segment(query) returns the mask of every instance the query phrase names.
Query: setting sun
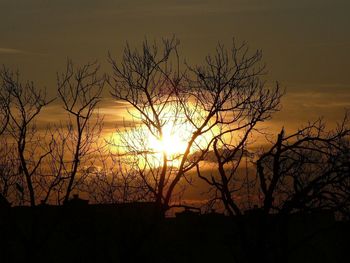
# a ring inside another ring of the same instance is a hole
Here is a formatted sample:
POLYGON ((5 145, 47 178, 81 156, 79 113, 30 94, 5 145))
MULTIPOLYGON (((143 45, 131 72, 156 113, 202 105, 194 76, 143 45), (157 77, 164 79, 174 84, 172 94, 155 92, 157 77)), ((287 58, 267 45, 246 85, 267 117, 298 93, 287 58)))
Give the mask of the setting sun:
MULTIPOLYGON (((162 125, 161 132, 157 129, 153 128, 150 129, 147 125, 136 125, 127 129, 119 131, 111 135, 111 140, 110 147, 116 152, 129 158, 128 162, 132 160, 142 167, 146 166, 153 167, 159 167, 164 165, 164 157, 170 166, 175 167, 179 166, 191 139, 198 126, 205 113, 197 107, 190 105, 188 109, 192 117, 192 123, 187 121, 185 114, 174 107, 169 106, 161 118, 162 125)), ((218 131, 217 127, 207 128, 212 124, 210 123, 204 127, 205 132, 196 138, 191 144, 189 151, 189 155, 206 148, 209 142, 218 131)), ((132 112, 133 116, 137 116, 138 112, 132 112)))
POLYGON ((175 127, 169 124, 164 126, 162 132, 163 132, 163 136, 161 140, 159 140, 153 136, 149 136, 149 144, 150 148, 156 152, 165 152, 169 157, 176 158, 176 156, 180 155, 185 152, 187 146, 186 133, 187 133, 185 127, 175 127))

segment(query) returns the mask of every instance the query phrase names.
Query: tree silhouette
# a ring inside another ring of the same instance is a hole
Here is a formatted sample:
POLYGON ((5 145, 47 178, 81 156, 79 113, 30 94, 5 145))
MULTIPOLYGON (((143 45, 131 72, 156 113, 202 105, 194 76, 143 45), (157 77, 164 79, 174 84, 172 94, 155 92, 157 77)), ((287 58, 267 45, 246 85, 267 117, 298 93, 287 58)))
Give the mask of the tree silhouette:
POLYGON ((10 119, 9 111, 9 107, 10 95, 8 89, 5 87, 7 86, 6 79, 6 75, 8 70, 4 67, 1 71, 1 80, 2 82, 0 88, 0 134, 1 136, 4 132, 10 119))
POLYGON ((40 136, 36 128, 35 121, 45 105, 46 106, 54 100, 47 100, 46 97, 45 91, 37 89, 32 82, 21 83, 19 77, 19 73, 15 73, 5 68, 1 71, 1 74, 3 89, 7 95, 8 103, 7 102, 8 122, 6 128, 6 132, 15 142, 17 149, 16 151, 18 156, 19 161, 18 174, 22 175, 25 179, 26 190, 28 190, 30 206, 35 206, 36 199, 33 181, 41 167, 42 162, 49 154, 51 149, 45 151, 42 146, 40 140, 40 136))
POLYGON ((92 166, 86 171, 88 175, 81 189, 87 193, 92 202, 100 204, 108 204, 125 203, 149 200, 149 193, 138 173, 128 165, 125 165, 131 161, 127 158, 123 158, 117 154, 113 153, 110 149, 99 149, 97 153, 94 154, 95 161, 98 163, 98 167, 92 166))
MULTIPOLYGON (((174 38, 170 40, 164 40, 161 51, 157 44, 150 45, 146 40, 143 44, 141 52, 137 50, 132 51, 127 44, 120 64, 110 57, 114 72, 111 83, 113 96, 117 99, 127 102, 135 112, 128 112, 147 128, 147 133, 137 128, 129 129, 129 136, 125 136, 121 144, 138 157, 142 156, 146 164, 142 167, 137 165, 138 172, 148 187, 159 207, 164 211, 171 207, 170 203, 175 189, 186 177, 186 173, 198 166, 213 145, 218 152, 219 147, 234 147, 236 152, 241 149, 247 137, 258 122, 268 119, 273 111, 277 110, 281 93, 280 88, 266 89, 259 77, 264 71, 264 66, 258 66, 261 56, 261 51, 248 55, 247 45, 233 46, 229 53, 222 45, 218 45, 214 56, 206 56, 204 65, 192 66, 186 64, 187 72, 180 72, 178 48, 178 41, 174 38), (164 129, 169 123, 174 126, 174 122, 184 123, 188 126, 187 147, 178 157, 178 167, 169 166, 169 158, 166 151, 162 151, 162 161, 154 167, 150 157, 151 151, 147 145, 147 134, 154 136, 157 140, 162 141, 164 129), (228 143, 223 146, 222 143, 226 138, 243 131, 247 134, 242 137, 241 142, 236 142, 238 148, 228 143)), ((213 186, 218 186, 217 182, 206 178, 199 176, 213 186)), ((222 188, 223 197, 230 194, 222 188)), ((226 160, 221 162, 221 169, 225 164, 226 160)), ((228 178, 223 174, 223 180, 228 178)))
MULTIPOLYGON (((3 68, 1 72, 1 78, 2 82, 0 88, 0 137, 2 140, 2 136, 6 129, 10 118, 9 111, 9 92, 5 89, 6 83, 3 76, 3 72, 6 72, 6 68, 3 68)), ((13 166, 9 164, 7 156, 8 156, 7 151, 7 144, 0 152, 4 153, 1 159, 0 170, 0 196, 3 200, 7 200, 7 195, 11 185, 12 184, 8 182, 13 178, 10 171, 13 166)), ((2 145, 6 145, 3 142, 2 145)))
POLYGON ((279 110, 280 99, 283 94, 277 83, 275 88, 267 88, 262 78, 265 73, 265 66, 261 64, 262 55, 260 50, 250 54, 247 46, 244 42, 241 46, 236 46, 234 42, 230 51, 225 50, 223 46, 219 45, 214 56, 207 56, 205 66, 198 66, 191 70, 197 77, 195 81, 189 80, 190 87, 195 90, 196 100, 210 117, 210 125, 216 129, 213 135, 212 144, 208 145, 211 149, 218 176, 209 175, 203 175, 200 170, 199 164, 197 164, 197 175, 206 182, 219 196, 215 194, 214 199, 220 199, 229 215, 241 215, 241 210, 235 199, 235 195, 242 186, 239 180, 237 171, 241 164, 242 157, 247 155, 247 145, 254 132, 259 132, 258 124, 270 118, 272 113, 279 110))
MULTIPOLYGON (((239 178, 238 170, 242 165, 242 159, 247 156, 251 137, 260 131, 258 124, 270 118, 279 108, 280 99, 283 94, 278 84, 272 88, 267 88, 263 79, 266 72, 261 51, 250 52, 246 43, 238 46, 234 42, 229 50, 219 43, 213 55, 206 56, 203 64, 192 66, 187 63, 180 64, 179 42, 175 37, 159 43, 143 42, 141 50, 133 49, 127 44, 120 62, 108 56, 114 72, 108 79, 112 96, 120 102, 124 102, 132 119, 119 129, 118 140, 113 142, 122 150, 115 155, 98 144, 102 129, 102 118, 95 115, 106 79, 104 75, 99 76, 99 66, 95 63, 90 63, 77 68, 68 60, 65 72, 57 76, 58 97, 68 115, 68 121, 39 132, 36 128, 35 122, 44 107, 52 101, 46 99, 45 91, 40 91, 30 81, 22 85, 18 75, 4 67, 1 71, 0 116, 4 155, 1 166, 2 195, 7 196, 10 188, 16 190, 16 196, 28 200, 33 207, 39 197, 45 203, 52 199, 54 192, 58 204, 68 201, 73 190, 78 186, 91 194, 96 202, 107 201, 155 200, 161 214, 175 205, 175 196, 180 195, 189 180, 189 172, 196 168, 197 175, 216 193, 213 199, 220 200, 229 215, 242 215, 242 210, 237 201, 240 190, 248 183, 239 178), (187 147, 171 155, 166 149, 155 149, 149 142, 149 136, 158 141, 166 140, 165 129, 170 127, 171 132, 180 128, 187 147), (215 166, 218 174, 208 175, 200 170, 208 157, 215 166), (99 171, 94 168, 98 161, 103 168, 99 171), (10 146, 12 142, 16 142, 16 151, 10 146), (90 174, 94 175, 90 181, 84 181, 90 174)), ((290 213, 297 210, 328 207, 346 214, 348 210, 349 195, 347 174, 348 138, 347 117, 335 131, 326 131, 323 121, 312 123, 288 136, 282 131, 269 150, 265 151, 256 162, 259 186, 263 197, 263 207, 266 213, 277 212, 290 213)))
POLYGON ((296 132, 286 136, 284 129, 278 134, 277 139, 267 151, 262 154, 256 162, 260 188, 263 195, 263 207, 266 213, 275 212, 286 214, 298 211, 305 211, 319 209, 331 209, 335 211, 345 211, 345 207, 349 207, 349 193, 345 186, 349 184, 349 150, 348 145, 350 132, 347 114, 343 121, 333 130, 327 130, 325 124, 321 119, 307 125, 296 132))
MULTIPOLYGON (((0 70, 0 208, 1 253, 17 249, 27 254, 18 258, 42 261, 48 251, 57 251, 57 246, 62 246, 62 258, 67 257, 95 261, 100 249, 108 259, 120 257, 121 261, 149 260, 160 261, 178 259, 204 259, 233 258, 238 262, 285 262, 295 247, 306 245, 304 234, 289 234, 299 227, 292 219, 321 210, 335 212, 345 219, 350 219, 350 148, 349 141, 350 131, 348 115, 333 129, 327 129, 324 121, 320 119, 291 133, 282 130, 277 136, 261 149, 254 151, 255 135, 267 135, 260 125, 280 109, 280 102, 284 92, 278 84, 268 87, 263 79, 266 73, 261 51, 250 52, 246 43, 237 46, 234 40, 229 50, 219 43, 211 56, 207 55, 199 66, 181 62, 178 39, 173 38, 153 43, 145 40, 139 49, 132 49, 127 43, 120 61, 109 55, 109 61, 113 71, 110 76, 102 75, 97 62, 76 66, 68 59, 66 70, 57 76, 57 105, 63 108, 66 118, 43 128, 36 125, 44 110, 53 100, 48 99, 44 90, 40 90, 31 82, 21 82, 19 74, 4 67, 0 70), (169 208, 194 208, 181 202, 182 193, 191 186, 193 177, 203 183, 210 204, 219 203, 225 214, 212 213, 205 215, 186 209, 177 219, 162 220, 169 208), (98 111, 106 83, 111 87, 111 94, 117 105, 127 109, 128 114, 109 140, 103 132, 103 118, 98 111), (254 170, 254 181, 242 175, 243 160, 249 160, 254 170), (87 205, 87 201, 71 196, 76 191, 85 193, 94 205, 87 205), (255 209, 248 209, 241 200, 249 199, 251 194, 256 203, 255 209), (206 169, 209 162, 212 169, 209 174, 206 169), (175 251, 184 251, 184 257, 175 251), (10 208, 11 203, 20 207, 10 208), (154 217, 154 205, 158 219, 154 217), (81 247, 75 252, 75 244, 81 247), (106 254, 104 248, 112 248, 106 254), (35 208, 40 199, 42 204, 35 208)), ((340 225, 332 235, 338 235, 343 229, 340 225)), ((335 240, 326 234, 320 240, 335 240)), ((310 227, 302 222, 302 228, 310 227)))
POLYGON ((63 197, 64 203, 69 200, 72 190, 78 185, 82 183, 87 173, 83 171, 83 165, 93 165, 93 161, 92 157, 99 147, 98 142, 102 129, 102 118, 96 114, 97 106, 101 99, 101 96, 105 82, 105 75, 99 76, 99 66, 95 63, 89 63, 75 69, 72 62, 68 60, 66 70, 67 71, 57 76, 57 82, 58 96, 63 104, 64 109, 68 115, 68 122, 57 128, 53 137, 54 139, 55 150, 52 155, 54 162, 52 168, 56 176, 54 185, 64 184, 59 186, 64 192, 63 197))
POLYGON ((12 202, 16 203, 20 203, 20 200, 23 200, 22 193, 16 190, 16 186, 22 184, 22 181, 20 177, 16 168, 19 166, 18 160, 16 157, 16 152, 9 142, 3 138, 1 138, 0 151, 0 194, 2 199, 7 201, 8 203, 12 202))
MULTIPOLYGON (((139 122, 146 126, 147 131, 158 140, 163 140, 163 127, 168 123, 176 119, 178 115, 178 104, 173 98, 178 87, 181 77, 178 69, 173 69, 169 63, 173 54, 178 61, 177 48, 179 42, 175 38, 163 41, 161 48, 155 43, 150 45, 148 41, 144 41, 141 51, 131 49, 129 45, 125 47, 123 56, 119 65, 110 55, 109 59, 113 69, 113 75, 110 82, 112 89, 112 96, 119 100, 127 102, 137 113, 128 112, 139 122), (171 115, 171 120, 165 118, 171 115)), ((173 190, 169 188, 165 189, 169 179, 168 155, 163 150, 162 155, 160 169, 152 164, 148 156, 149 150, 144 143, 144 139, 139 136, 143 132, 134 130, 131 136, 139 138, 131 138, 123 135, 126 150, 135 153, 135 156, 144 160, 145 164, 143 167, 139 166, 136 160, 134 167, 143 180, 148 189, 148 191, 152 193, 160 211, 167 210, 169 203, 169 198, 173 190)))

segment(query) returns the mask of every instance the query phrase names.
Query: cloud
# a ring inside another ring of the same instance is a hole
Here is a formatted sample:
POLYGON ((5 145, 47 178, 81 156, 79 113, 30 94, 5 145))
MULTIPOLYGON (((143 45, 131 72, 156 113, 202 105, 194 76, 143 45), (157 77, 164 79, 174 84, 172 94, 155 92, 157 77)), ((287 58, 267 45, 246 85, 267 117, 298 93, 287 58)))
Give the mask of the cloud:
POLYGON ((31 52, 19 49, 9 48, 4 48, 0 47, 0 56, 1 54, 16 55, 20 54, 33 55, 48 55, 44 53, 31 52))
POLYGON ((0 46, 0 54, 19 54, 28 53, 22 50, 10 48, 1 48, 0 46))

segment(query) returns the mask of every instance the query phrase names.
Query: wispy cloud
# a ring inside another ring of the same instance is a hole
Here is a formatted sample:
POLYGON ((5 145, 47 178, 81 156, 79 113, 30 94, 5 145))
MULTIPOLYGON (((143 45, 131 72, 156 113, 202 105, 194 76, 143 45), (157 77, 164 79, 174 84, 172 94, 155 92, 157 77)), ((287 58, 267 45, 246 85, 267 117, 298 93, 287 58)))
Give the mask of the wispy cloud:
POLYGON ((10 48, 4 48, 0 47, 0 54, 21 54, 28 53, 22 50, 10 48))
POLYGON ((25 50, 10 48, 4 48, 0 47, 0 56, 1 54, 16 55, 20 55, 18 54, 27 55, 38 55, 42 56, 43 55, 48 55, 45 53, 33 52, 25 50))

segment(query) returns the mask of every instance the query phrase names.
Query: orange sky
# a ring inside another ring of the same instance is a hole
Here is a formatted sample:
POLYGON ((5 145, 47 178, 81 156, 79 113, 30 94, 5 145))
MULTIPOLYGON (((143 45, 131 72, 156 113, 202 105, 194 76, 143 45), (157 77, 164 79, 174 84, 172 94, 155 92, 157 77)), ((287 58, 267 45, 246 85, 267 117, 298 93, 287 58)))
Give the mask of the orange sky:
MULTIPOLYGON (((132 45, 138 45, 144 38, 155 39, 176 35, 180 40, 181 59, 193 64, 200 64, 206 55, 213 52, 219 41, 229 46, 233 36, 238 41, 247 41, 252 51, 262 48, 268 71, 267 86, 278 80, 287 92, 282 101, 282 110, 274 115, 272 120, 264 125, 274 131, 280 130, 283 125, 288 129, 295 129, 309 120, 314 120, 321 116, 331 123, 340 120, 346 108, 350 109, 350 0, 187 0, 62 0, 58 1, 46 0, 0 0, 0 63, 15 69, 19 69, 24 79, 33 80, 39 87, 46 86, 51 97, 56 94, 56 73, 65 70, 67 57, 71 58, 77 65, 98 59, 103 72, 110 73, 111 68, 107 61, 108 51, 116 58, 120 56, 127 40, 132 45)), ((115 102, 106 90, 106 96, 102 102, 100 113, 105 115, 105 133, 111 133, 126 115, 125 107, 115 102)), ((60 106, 54 103, 44 110, 41 120, 42 125, 66 118, 60 106)), ((185 199, 198 200, 203 198, 204 183, 200 181, 186 194, 185 199)))

